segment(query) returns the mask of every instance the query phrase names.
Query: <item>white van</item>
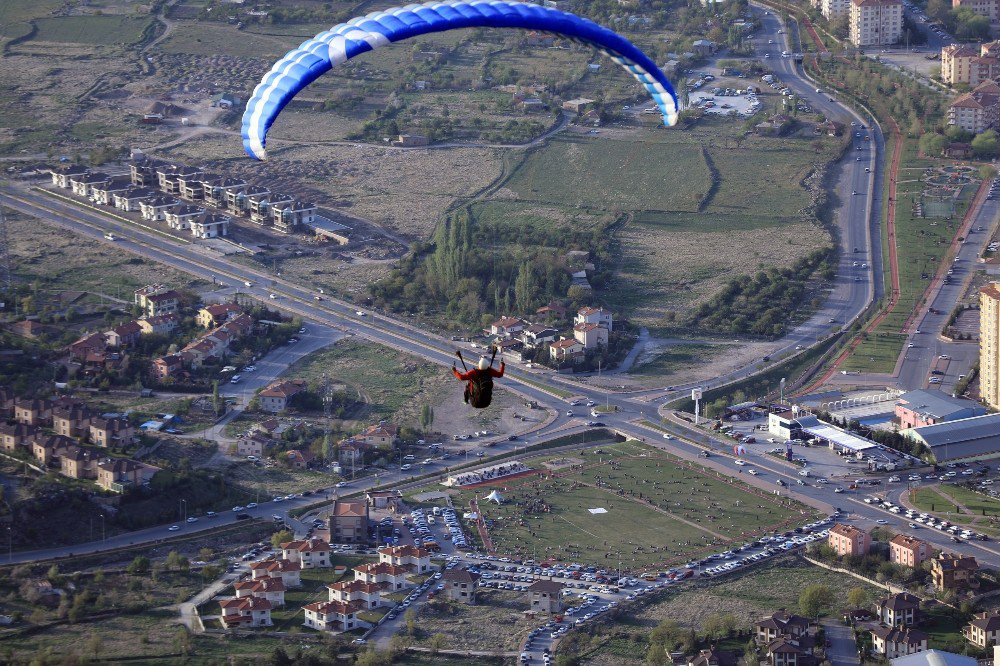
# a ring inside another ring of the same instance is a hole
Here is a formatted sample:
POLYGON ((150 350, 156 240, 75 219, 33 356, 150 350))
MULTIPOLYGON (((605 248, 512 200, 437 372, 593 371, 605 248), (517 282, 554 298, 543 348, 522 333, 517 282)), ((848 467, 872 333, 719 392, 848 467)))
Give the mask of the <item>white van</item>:
POLYGON ((241 380, 241 375, 237 374, 238 375, 234 375, 230 380, 230 384, 238 384, 241 380))

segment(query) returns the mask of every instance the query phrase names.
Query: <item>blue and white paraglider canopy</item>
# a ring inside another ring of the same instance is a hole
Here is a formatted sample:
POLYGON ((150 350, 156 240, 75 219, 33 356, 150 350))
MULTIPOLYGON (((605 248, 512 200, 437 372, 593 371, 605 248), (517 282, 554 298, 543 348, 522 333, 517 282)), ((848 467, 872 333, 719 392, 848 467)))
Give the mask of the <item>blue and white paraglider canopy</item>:
POLYGON ((257 86, 247 104, 242 123, 243 144, 248 155, 261 161, 266 158, 265 142, 268 130, 286 104, 301 90, 327 71, 353 57, 387 44, 434 32, 473 27, 519 28, 551 32, 597 48, 631 73, 648 91, 657 105, 667 126, 675 125, 679 110, 677 97, 667 77, 643 52, 622 36, 591 21, 563 11, 522 2, 452 0, 388 9, 353 19, 304 42, 279 60, 257 86))

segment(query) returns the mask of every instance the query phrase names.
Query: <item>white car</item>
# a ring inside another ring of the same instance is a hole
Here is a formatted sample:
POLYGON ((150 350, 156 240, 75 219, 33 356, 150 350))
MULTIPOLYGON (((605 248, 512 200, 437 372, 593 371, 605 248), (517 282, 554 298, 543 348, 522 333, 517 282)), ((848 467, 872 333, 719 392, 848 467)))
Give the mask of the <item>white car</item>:
POLYGON ((273 293, 270 293, 269 296, 270 299, 277 299, 277 295, 273 293))
POLYGON ((758 472, 754 469, 749 469, 748 472, 750 475, 754 475, 754 476, 758 475, 758 472))
POLYGON ((743 466, 745 466, 747 463, 743 460, 738 459, 734 461, 736 465, 743 466))

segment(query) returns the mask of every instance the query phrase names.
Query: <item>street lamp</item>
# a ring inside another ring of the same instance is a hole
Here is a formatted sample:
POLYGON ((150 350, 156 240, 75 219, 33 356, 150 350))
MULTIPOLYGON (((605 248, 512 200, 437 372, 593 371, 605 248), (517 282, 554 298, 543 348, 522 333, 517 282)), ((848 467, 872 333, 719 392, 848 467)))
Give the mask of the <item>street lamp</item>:
POLYGON ((186 499, 179 499, 179 514, 182 521, 186 520, 186 516, 187 504, 186 499))
POLYGON ((102 529, 102 541, 106 541, 106 540, 105 518, 104 513, 100 514, 102 529))

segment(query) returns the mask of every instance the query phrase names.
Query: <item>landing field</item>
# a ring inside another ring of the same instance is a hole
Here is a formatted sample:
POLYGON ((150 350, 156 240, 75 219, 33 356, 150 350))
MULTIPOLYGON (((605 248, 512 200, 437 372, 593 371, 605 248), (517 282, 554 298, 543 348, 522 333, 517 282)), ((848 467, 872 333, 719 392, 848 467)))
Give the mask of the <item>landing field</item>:
POLYGON ((680 459, 650 446, 631 441, 572 453, 581 463, 552 472, 543 464, 547 458, 531 459, 530 466, 545 476, 531 475, 474 489, 450 491, 455 506, 466 509, 475 498, 488 525, 490 537, 499 554, 603 565, 620 566, 634 570, 650 566, 681 563, 699 554, 717 551, 726 544, 743 543, 755 535, 807 522, 812 513, 807 508, 680 459), (496 486, 506 501, 499 506, 482 500, 496 486))

